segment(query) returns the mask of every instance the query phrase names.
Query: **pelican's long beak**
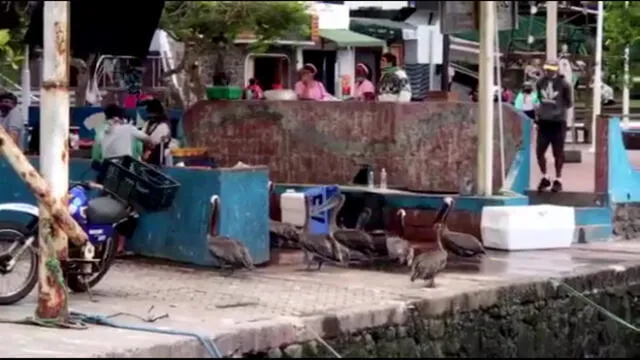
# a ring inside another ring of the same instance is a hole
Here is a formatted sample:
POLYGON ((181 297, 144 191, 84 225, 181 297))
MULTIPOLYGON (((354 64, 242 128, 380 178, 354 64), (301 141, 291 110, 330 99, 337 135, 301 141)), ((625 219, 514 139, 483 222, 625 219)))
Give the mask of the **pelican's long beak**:
POLYGON ((399 209, 397 212, 397 216, 399 216, 400 220, 400 225, 404 230, 405 226, 406 210, 402 209, 399 209))
POLYGON ((454 201, 452 197, 446 197, 443 199, 443 203, 438 212, 435 219, 434 218, 433 225, 434 225, 438 223, 444 223, 446 220, 451 208, 453 207, 454 201))
POLYGON ((311 215, 316 215, 334 208, 338 206, 341 200, 341 199, 340 195, 335 195, 330 198, 323 204, 317 207, 313 207, 309 210, 311 215))

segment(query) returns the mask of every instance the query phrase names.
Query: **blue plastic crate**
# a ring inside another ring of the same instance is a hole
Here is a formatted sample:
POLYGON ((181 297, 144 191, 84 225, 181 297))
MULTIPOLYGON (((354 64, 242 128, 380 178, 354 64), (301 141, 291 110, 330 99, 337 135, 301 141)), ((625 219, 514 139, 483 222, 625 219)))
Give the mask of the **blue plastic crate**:
MULTIPOLYGON (((308 189, 304 191, 305 195, 311 197, 312 206, 315 207, 323 205, 328 199, 335 195, 341 193, 338 185, 327 185, 325 186, 321 186, 308 189)), ((328 234, 330 225, 330 217, 333 210, 329 210, 310 217, 310 232, 314 234, 328 234)))

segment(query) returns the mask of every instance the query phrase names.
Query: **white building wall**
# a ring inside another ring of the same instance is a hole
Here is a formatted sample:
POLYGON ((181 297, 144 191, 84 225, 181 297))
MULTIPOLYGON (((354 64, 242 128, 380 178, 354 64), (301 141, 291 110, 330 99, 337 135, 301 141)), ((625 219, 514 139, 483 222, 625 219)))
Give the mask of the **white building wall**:
MULTIPOLYGON (((417 27, 417 40, 411 40, 405 41, 405 62, 410 63, 429 64, 431 57, 432 52, 434 64, 442 64, 442 47, 443 37, 440 31, 440 25, 438 13, 434 13, 432 19, 432 24, 428 24, 431 12, 426 10, 418 10, 406 20, 406 22, 417 27), (430 34, 433 33, 433 38, 430 34)), ((349 8, 354 10, 359 8, 376 7, 386 10, 400 9, 408 6, 408 1, 346 1, 345 3, 349 8)))
MULTIPOLYGON (((350 17, 350 7, 346 4, 331 4, 319 2, 312 2, 311 9, 318 17, 318 23, 319 29, 349 29, 350 17)), ((336 53, 335 76, 335 93, 338 97, 342 96, 341 77, 345 75, 349 77, 351 88, 354 89, 355 69, 355 53, 354 49, 348 48, 339 48, 336 53)))
POLYGON ((319 29, 349 29, 349 7, 345 4, 331 4, 319 2, 312 2, 311 9, 318 17, 318 23, 319 29))

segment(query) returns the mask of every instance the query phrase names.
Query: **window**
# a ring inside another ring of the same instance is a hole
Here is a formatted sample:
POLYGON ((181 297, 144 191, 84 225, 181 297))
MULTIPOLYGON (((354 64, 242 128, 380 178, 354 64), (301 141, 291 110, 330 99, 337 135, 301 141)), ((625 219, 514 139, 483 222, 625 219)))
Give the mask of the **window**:
POLYGON ((250 78, 255 78, 263 90, 290 88, 290 83, 289 74, 290 70, 289 65, 289 58, 283 54, 249 54, 245 61, 245 86, 247 85, 250 78))

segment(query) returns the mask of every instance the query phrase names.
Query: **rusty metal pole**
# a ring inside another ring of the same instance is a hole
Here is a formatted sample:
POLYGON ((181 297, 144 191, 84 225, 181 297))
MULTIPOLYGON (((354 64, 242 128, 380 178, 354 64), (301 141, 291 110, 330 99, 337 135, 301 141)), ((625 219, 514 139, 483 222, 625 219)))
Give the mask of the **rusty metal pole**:
MULTIPOLYGON (((40 112, 40 170, 51 191, 51 195, 55 201, 65 204, 69 181, 68 176, 69 91, 68 86, 69 72, 68 49, 69 49, 68 38, 69 1, 45 1, 43 17, 43 78, 41 87, 40 112)), ((39 290, 36 317, 46 320, 66 321, 68 317, 68 294, 59 261, 67 258, 67 236, 53 219, 47 208, 42 203, 40 207, 39 240, 40 255, 39 260, 39 290)))

